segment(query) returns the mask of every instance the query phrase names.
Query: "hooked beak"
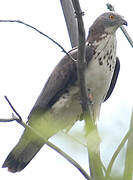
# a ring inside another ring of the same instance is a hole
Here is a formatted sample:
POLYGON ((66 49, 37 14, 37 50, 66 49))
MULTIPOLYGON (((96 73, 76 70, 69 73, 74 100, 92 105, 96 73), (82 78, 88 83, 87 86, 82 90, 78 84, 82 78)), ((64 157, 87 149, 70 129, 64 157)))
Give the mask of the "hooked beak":
POLYGON ((125 19, 121 19, 120 24, 121 25, 126 25, 127 27, 128 24, 126 20, 125 19))

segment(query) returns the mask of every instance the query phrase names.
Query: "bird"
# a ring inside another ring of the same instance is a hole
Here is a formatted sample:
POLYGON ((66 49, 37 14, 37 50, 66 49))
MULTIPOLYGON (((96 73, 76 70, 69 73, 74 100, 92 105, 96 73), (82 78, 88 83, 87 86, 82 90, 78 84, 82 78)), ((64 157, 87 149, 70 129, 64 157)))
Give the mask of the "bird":
MULTIPOLYGON (((34 105, 29 115, 27 124, 30 126, 43 137, 47 140, 58 132, 64 129, 70 129, 80 117, 82 113, 80 93, 79 89, 77 73, 78 49, 79 48, 75 47, 67 53, 56 66, 48 79, 34 105)), ((86 50, 85 54, 86 66, 85 73, 88 95, 90 91, 92 98, 92 108, 94 120, 97 122, 100 112, 101 104, 107 100, 111 95, 114 89, 118 76, 120 68, 120 63, 119 59, 116 54, 116 49, 117 44, 116 37, 116 32, 119 27, 123 25, 127 25, 127 21, 120 15, 114 12, 105 12, 96 19, 93 23, 89 29, 88 37, 86 39, 86 50)), ((24 169, 44 145, 44 141, 40 139, 34 134, 33 134, 27 129, 25 129, 18 143, 9 154, 3 164, 2 168, 8 168, 9 171, 13 173, 18 172, 24 169)))

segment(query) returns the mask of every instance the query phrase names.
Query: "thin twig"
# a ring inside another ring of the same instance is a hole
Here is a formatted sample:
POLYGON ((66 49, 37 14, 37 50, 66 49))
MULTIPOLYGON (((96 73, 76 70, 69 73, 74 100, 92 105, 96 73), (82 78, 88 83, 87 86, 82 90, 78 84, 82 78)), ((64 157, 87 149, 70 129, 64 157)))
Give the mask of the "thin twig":
MULTIPOLYGON (((13 115, 14 120, 15 121, 16 121, 26 129, 27 128, 30 132, 34 134, 44 142, 44 144, 46 144, 51 148, 57 152, 61 155, 68 161, 78 169, 81 173, 87 180, 91 180, 91 179, 85 170, 73 159, 67 154, 60 149, 60 148, 56 146, 52 143, 47 140, 43 137, 42 137, 40 133, 39 133, 34 129, 30 126, 28 125, 24 122, 23 121, 20 115, 13 106, 12 104, 7 97, 6 95, 5 98, 7 101, 9 105, 13 111, 19 118, 18 118, 13 115)), ((0 119, 1 120, 0 122, 8 122, 6 121, 10 122, 13 121, 13 119, 9 119, 9 120, 7 119, 3 120, 5 119, 0 119)))
MULTIPOLYGON (((130 127, 129 131, 127 133, 116 150, 112 157, 107 169, 106 173, 106 177, 108 178, 111 172, 112 168, 113 165, 116 158, 126 142, 129 138, 131 134, 133 131, 133 127, 130 127)), ((122 26, 120 27, 125 36, 132 47, 133 47, 133 41, 127 31, 124 26, 122 26)), ((114 7, 110 4, 108 4, 110 3, 106 4, 108 9, 111 11, 115 11, 114 7)), ((129 175, 129 167, 127 171, 128 171, 127 175, 128 174, 129 175)), ((124 173, 125 177, 123 178, 127 179, 126 175, 124 173)), ((131 177, 131 172, 130 175, 131 177)))
MULTIPOLYGON (((125 36, 132 47, 133 47, 133 41, 129 34, 128 33, 124 26, 122 26, 120 27, 125 36)), ((114 7, 109 3, 106 4, 108 9, 111 11, 115 11, 114 7)))
POLYGON ((61 131, 62 134, 70 138, 76 142, 77 143, 85 147, 86 149, 87 147, 87 145, 83 143, 79 140, 73 136, 67 133, 68 132, 61 131))
POLYGON ((10 118, 12 119, 0 119, 0 122, 8 122, 17 121, 19 119, 14 118, 16 119, 12 118, 14 119, 10 118))
POLYGON ((49 36, 44 33, 33 26, 26 23, 22 21, 18 20, 0 20, 0 22, 13 22, 22 24, 33 29, 39 33, 47 38, 57 45, 57 46, 61 48, 64 53, 71 59, 74 61, 77 61, 71 56, 72 55, 68 53, 59 43, 49 36))
MULTIPOLYGON (((77 143, 85 147, 86 149, 87 147, 87 145, 83 143, 79 140, 73 136, 63 131, 61 131, 62 134, 70 138, 76 142, 77 143)), ((102 167, 105 174, 106 174, 106 169, 103 163, 101 162, 102 167)))
MULTIPOLYGON (((61 132, 62 134, 70 138, 76 142, 77 143, 85 147, 86 149, 87 147, 88 146, 73 136, 66 132, 62 131, 61 132)), ((106 173, 106 169, 103 163, 101 161, 102 167, 103 168, 105 175, 106 173)))
POLYGON ((4 96, 9 105, 13 111, 18 117, 19 120, 22 120, 22 118, 12 105, 11 103, 7 97, 8 96, 4 96))
MULTIPOLYGON (((133 176, 133 130, 131 134, 128 138, 127 147, 126 153, 125 164, 124 171, 124 175, 123 180, 132 180, 133 176)), ((132 108, 132 113, 130 123, 130 129, 133 129, 133 110, 132 108)))
POLYGON ((112 167, 114 163, 114 162, 116 159, 116 158, 120 152, 124 145, 128 139, 130 135, 133 131, 133 128, 129 129, 125 136, 122 140, 118 147, 113 155, 109 164, 107 168, 106 175, 106 177, 109 177, 110 173, 111 173, 112 167))

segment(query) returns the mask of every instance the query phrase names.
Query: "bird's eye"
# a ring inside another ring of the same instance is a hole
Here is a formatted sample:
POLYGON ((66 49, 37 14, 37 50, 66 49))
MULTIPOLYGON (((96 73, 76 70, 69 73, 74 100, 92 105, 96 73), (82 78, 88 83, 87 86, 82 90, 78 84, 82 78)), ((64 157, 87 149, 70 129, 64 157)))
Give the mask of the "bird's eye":
POLYGON ((110 19, 114 19, 115 16, 113 14, 109 16, 110 19))

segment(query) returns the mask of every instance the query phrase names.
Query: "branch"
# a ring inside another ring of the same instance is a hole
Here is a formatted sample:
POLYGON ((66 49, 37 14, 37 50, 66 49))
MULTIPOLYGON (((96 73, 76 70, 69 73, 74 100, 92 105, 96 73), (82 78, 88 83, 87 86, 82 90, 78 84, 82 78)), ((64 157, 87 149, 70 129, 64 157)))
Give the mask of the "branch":
POLYGON ((74 16, 74 11, 71 0, 60 0, 64 16, 68 32, 71 44, 72 48, 73 47, 77 46, 78 42, 78 35, 77 26, 77 22, 74 16))
MULTIPOLYGON (((124 26, 122 26, 120 27, 125 36, 132 47, 133 47, 133 41, 129 34, 128 33, 124 26)), ((106 4, 108 9, 111 11, 115 11, 114 7, 109 3, 106 4)))
POLYGON ((109 177, 110 173, 111 173, 112 167, 114 163, 114 162, 116 159, 121 150, 128 139, 133 131, 133 127, 130 129, 129 129, 125 136, 122 140, 115 152, 112 157, 107 169, 106 173, 106 177, 109 177))
POLYGON ((9 105, 13 111, 18 117, 19 121, 22 121, 22 118, 12 105, 8 98, 6 97, 8 96, 4 96, 9 105))
MULTIPOLYGON (((86 149, 87 147, 87 145, 86 144, 82 142, 78 139, 71 135, 67 132, 63 131, 61 131, 62 134, 70 138, 77 143, 85 147, 86 149)), ((106 169, 103 163, 101 161, 102 167, 103 168, 105 175, 106 173, 106 169)))
POLYGON ((26 129, 26 128, 32 133, 39 137, 40 139, 41 140, 51 148, 57 152, 62 156, 73 165, 75 166, 73 167, 76 167, 87 180, 91 180, 91 179, 84 169, 73 159, 67 154, 64 152, 59 148, 52 143, 47 140, 43 137, 35 130, 24 122, 23 121, 21 116, 20 115, 15 109, 7 97, 6 95, 5 98, 8 103, 13 111, 16 115, 17 116, 16 118, 13 114, 13 118, 9 119, 0 119, 0 122, 7 122, 16 121, 26 129))
MULTIPOLYGON (((133 146, 132 140, 133 138, 132 131, 133 133, 133 113, 132 111, 132 116, 131 121, 130 128, 125 136, 116 150, 112 157, 107 169, 106 174, 106 178, 108 178, 111 172, 112 168, 113 165, 116 158, 120 152, 127 140, 128 140, 127 149, 126 159, 125 164, 124 176, 124 180, 131 180, 132 178, 133 162, 132 154, 133 146)), ((132 47, 133 47, 133 41, 130 36, 126 30, 124 26, 122 26, 120 27, 125 36, 132 47)), ((110 3, 106 4, 108 9, 111 11, 115 11, 114 7, 110 4, 108 4, 110 3)))
POLYGON ((78 24, 78 35, 79 33, 78 40, 78 61, 77 66, 78 79, 80 91, 81 103, 83 113, 85 116, 85 114, 89 116, 90 117, 92 117, 91 114, 90 108, 91 102, 88 97, 88 90, 86 85, 85 72, 87 66, 85 56, 86 49, 85 45, 86 41, 85 36, 84 24, 82 18, 82 17, 84 14, 81 10, 80 5, 78 0, 72 0, 73 5, 75 12, 78 24))
POLYGON ((17 121, 19 119, 15 118, 10 118, 12 119, 0 119, 0 122, 8 122, 17 121))
POLYGON ((97 180, 99 180, 103 179, 102 164, 100 158, 100 141, 98 133, 97 128, 93 120, 94 120, 92 113, 92 103, 90 99, 88 94, 92 92, 88 92, 88 89, 86 84, 86 80, 85 71, 87 67, 85 56, 86 50, 85 42, 86 43, 85 37, 85 33, 84 24, 82 18, 82 17, 84 14, 81 9, 80 7, 79 0, 72 0, 72 1, 76 16, 78 25, 78 41, 79 39, 78 46, 78 59, 77 68, 78 80, 80 92, 81 104, 84 118, 86 123, 87 137, 87 146, 89 157, 89 166, 92 179, 93 178, 97 180), (95 150, 90 146, 90 142, 95 142, 93 143, 96 148, 95 150))
POLYGON ((87 147, 87 145, 79 140, 80 139, 76 138, 73 136, 69 134, 67 133, 69 132, 61 131, 62 134, 70 138, 77 143, 85 147, 86 149, 87 147))
POLYGON ((33 26, 30 25, 22 21, 18 20, 0 20, 0 22, 13 22, 22 24, 32 29, 33 29, 40 34, 44 36, 50 40, 57 45, 57 46, 61 48, 61 49, 68 57, 74 61, 77 61, 70 55, 72 54, 70 54, 56 41, 49 36, 39 30, 33 26))
POLYGON ((125 162, 124 177, 123 179, 126 180, 132 180, 133 175, 132 171, 133 173, 133 111, 132 109, 132 113, 130 125, 130 129, 132 129, 131 134, 128 138, 127 149, 125 162))

